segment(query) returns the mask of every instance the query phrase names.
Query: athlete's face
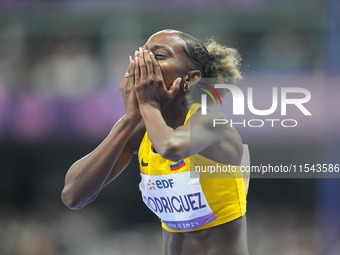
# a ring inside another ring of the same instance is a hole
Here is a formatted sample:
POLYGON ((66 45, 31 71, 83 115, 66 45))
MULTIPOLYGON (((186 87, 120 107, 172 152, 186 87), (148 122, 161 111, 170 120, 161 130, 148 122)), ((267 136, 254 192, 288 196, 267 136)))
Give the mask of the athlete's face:
POLYGON ((164 82, 167 88, 170 88, 172 84, 176 78, 181 77, 184 81, 186 78, 186 76, 189 70, 188 67, 191 64, 189 59, 183 50, 183 47, 185 47, 185 43, 179 36, 174 33, 164 32, 158 32, 150 37, 146 44, 145 43, 146 48, 150 50, 154 53, 155 57, 159 64, 162 71, 164 82))

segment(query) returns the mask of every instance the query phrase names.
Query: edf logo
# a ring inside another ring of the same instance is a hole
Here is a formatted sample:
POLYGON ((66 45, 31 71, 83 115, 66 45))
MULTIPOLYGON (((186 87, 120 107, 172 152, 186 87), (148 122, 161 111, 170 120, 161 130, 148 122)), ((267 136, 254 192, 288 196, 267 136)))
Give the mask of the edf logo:
POLYGON ((163 189, 163 188, 165 189, 170 187, 171 188, 172 188, 174 183, 173 184, 173 179, 169 179, 167 180, 156 180, 156 185, 159 189, 163 189))
POLYGON ((155 186, 159 189, 162 189, 173 188, 174 183, 173 179, 169 179, 165 180, 156 180, 155 183, 151 182, 151 180, 149 180, 149 182, 147 184, 150 190, 153 189, 155 190, 156 189, 155 186))

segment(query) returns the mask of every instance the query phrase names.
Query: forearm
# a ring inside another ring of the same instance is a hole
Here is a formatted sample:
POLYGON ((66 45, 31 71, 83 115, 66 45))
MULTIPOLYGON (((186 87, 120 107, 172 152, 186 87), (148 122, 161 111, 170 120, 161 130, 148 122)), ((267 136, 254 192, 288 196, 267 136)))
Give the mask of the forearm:
MULTIPOLYGON (((157 107, 152 106, 148 104, 139 105, 141 114, 143 118, 148 135, 153 146, 156 151, 163 157, 171 160, 175 160, 177 153, 175 153, 174 149, 176 142, 175 130, 167 125, 160 111, 157 107)), ((177 143, 181 141, 177 141, 177 143)))
POLYGON ((111 173, 111 172, 120 156, 132 132, 139 122, 138 121, 125 116, 119 120, 111 132, 97 148, 89 154, 76 162, 71 166, 66 175, 65 182, 65 186, 62 193, 62 197, 65 204, 71 208, 75 209, 79 209, 94 199, 94 198, 104 185, 109 175, 113 179, 119 175, 121 169, 117 168, 115 173, 111 173))
MULTIPOLYGON (((148 104, 140 104, 139 106, 149 138, 154 148, 162 157, 172 161, 178 161, 194 154, 199 153, 214 143, 219 141, 223 130, 222 128, 211 129, 212 118, 210 115, 206 117, 199 115, 195 117, 190 117, 190 124, 180 126, 174 129, 167 125, 159 109, 155 106, 148 104)), ((215 115, 218 117, 222 115, 215 115)))

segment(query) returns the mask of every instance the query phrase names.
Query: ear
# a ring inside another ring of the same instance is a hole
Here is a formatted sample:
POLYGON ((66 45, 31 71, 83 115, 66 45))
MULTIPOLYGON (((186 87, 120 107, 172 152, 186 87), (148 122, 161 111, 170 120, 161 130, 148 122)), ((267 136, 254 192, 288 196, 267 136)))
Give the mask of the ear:
POLYGON ((200 71, 198 70, 190 70, 185 77, 184 81, 191 85, 190 86, 195 84, 201 80, 202 75, 200 71))

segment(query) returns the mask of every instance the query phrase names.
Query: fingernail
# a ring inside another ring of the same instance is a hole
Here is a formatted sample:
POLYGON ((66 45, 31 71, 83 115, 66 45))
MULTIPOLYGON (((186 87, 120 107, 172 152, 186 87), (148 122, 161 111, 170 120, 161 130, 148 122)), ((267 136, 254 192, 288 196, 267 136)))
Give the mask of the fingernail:
POLYGON ((144 51, 144 53, 147 53, 148 52, 145 48, 144 51))
POLYGON ((153 52, 151 51, 149 51, 149 55, 153 55, 153 52))
POLYGON ((135 50, 135 56, 137 56, 138 52, 139 51, 135 50))
POLYGON ((141 47, 139 47, 139 52, 141 56, 143 53, 143 51, 141 47))
POLYGON ((131 55, 129 56, 130 64, 134 62, 133 61, 131 55))
POLYGON ((146 48, 145 46, 142 47, 144 51, 146 48))
POLYGON ((136 66, 138 63, 138 57, 135 57, 136 66))

